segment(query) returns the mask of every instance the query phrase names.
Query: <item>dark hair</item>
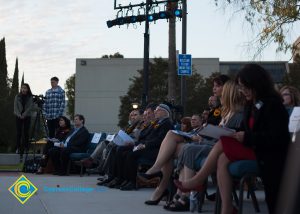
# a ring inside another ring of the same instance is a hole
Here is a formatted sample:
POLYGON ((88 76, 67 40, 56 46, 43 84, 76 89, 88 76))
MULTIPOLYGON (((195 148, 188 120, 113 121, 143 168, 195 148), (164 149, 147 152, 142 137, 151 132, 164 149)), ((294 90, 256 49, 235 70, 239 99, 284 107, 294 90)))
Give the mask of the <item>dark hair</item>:
MULTIPOLYGON (((32 96, 32 94, 29 84, 25 83, 24 83, 20 86, 23 87, 21 86, 26 86, 28 90, 27 94, 28 96, 32 96)), ((20 90, 20 95, 21 93, 21 88, 20 90)))
POLYGON ((188 132, 192 130, 191 123, 191 117, 183 117, 181 120, 181 124, 185 124, 186 126, 186 130, 181 130, 187 132, 188 132))
POLYGON ((58 82, 59 81, 58 77, 53 77, 49 80, 58 82))
POLYGON ((146 107, 145 109, 149 109, 149 108, 153 111, 156 109, 157 105, 158 104, 153 103, 149 103, 146 107))
POLYGON ((246 64, 238 73, 236 77, 236 81, 238 84, 239 80, 245 87, 253 91, 256 100, 260 100, 271 96, 276 96, 280 97, 276 90, 275 91, 273 80, 272 80, 270 75, 264 68, 257 64, 246 64))
POLYGON ((222 74, 218 76, 214 78, 213 77, 213 82, 218 83, 216 84, 223 86, 230 78, 226 75, 222 74))
POLYGON ((84 116, 80 114, 76 114, 74 117, 74 118, 77 117, 84 122, 82 123, 85 124, 85 120, 84 116))
POLYGON ((59 120, 62 119, 65 121, 66 128, 70 129, 71 125, 71 124, 70 120, 66 117, 65 116, 61 116, 60 115, 59 120))
POLYGON ((141 115, 143 115, 143 111, 144 112, 141 108, 138 108, 133 110, 134 111, 139 111, 137 112, 141 115))

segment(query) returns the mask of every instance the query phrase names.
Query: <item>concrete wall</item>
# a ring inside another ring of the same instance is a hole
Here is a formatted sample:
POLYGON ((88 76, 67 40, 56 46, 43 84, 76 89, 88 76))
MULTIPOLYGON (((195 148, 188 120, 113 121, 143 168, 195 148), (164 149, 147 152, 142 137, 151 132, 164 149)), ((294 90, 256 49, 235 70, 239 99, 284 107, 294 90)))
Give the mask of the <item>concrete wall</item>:
MULTIPOLYGON (((76 79, 75 102, 75 113, 83 114, 86 118, 86 125, 89 130, 94 132, 96 131, 115 132, 119 129, 117 125, 118 123, 118 118, 120 102, 120 96, 126 95, 130 83, 129 79, 138 74, 137 71, 143 68, 143 59, 76 59, 76 79)), ((219 71, 219 60, 216 58, 212 58, 208 59, 193 59, 192 63, 197 71, 196 72, 201 74, 206 77, 210 75, 213 72, 219 71)))
POLYGON ((129 78, 137 74, 137 70, 142 68, 142 60, 138 59, 76 59, 76 69, 75 112, 83 114, 86 118, 86 125, 90 131, 101 131, 112 132, 117 131, 118 115, 120 103, 120 96, 125 95, 128 89, 130 83, 129 78))

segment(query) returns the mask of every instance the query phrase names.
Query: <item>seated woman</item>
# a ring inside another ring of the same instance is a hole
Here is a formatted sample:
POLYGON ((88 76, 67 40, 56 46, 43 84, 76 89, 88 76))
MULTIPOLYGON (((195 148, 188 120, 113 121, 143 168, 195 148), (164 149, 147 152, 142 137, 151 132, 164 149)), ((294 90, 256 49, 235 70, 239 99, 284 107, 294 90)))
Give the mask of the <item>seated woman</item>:
POLYGON ((292 86, 285 85, 287 86, 283 86, 280 90, 280 93, 283 100, 283 104, 286 108, 289 114, 290 116, 293 110, 293 107, 298 106, 300 105, 300 93, 298 89, 292 86))
MULTIPOLYGON (((233 81, 227 81, 224 86, 221 98, 222 110, 222 119, 219 125, 222 126, 233 129, 237 129, 239 128, 243 118, 243 114, 242 111, 245 100, 243 96, 239 93, 237 84, 233 81)), ((206 142, 202 139, 199 143, 187 144, 184 148, 178 159, 178 169, 181 170, 179 178, 182 182, 183 181, 187 180, 194 176, 196 171, 201 167, 201 163, 208 156, 217 140, 213 139, 210 140, 210 144, 207 139, 206 142)), ((189 210, 188 195, 187 193, 181 192, 179 188, 177 192, 172 203, 164 207, 167 209, 173 211, 185 211, 189 210)), ((219 145, 215 145, 216 148, 219 145)))
POLYGON ((86 152, 87 147, 89 142, 89 137, 90 135, 88 131, 84 125, 85 123, 85 119, 83 115, 77 114, 74 117, 74 128, 69 133, 67 137, 64 141, 57 144, 49 150, 49 156, 51 159, 55 170, 54 174, 64 176, 62 175, 67 175, 67 166, 70 159, 70 154, 75 153, 81 153, 86 152))
POLYGON ((243 131, 236 132, 232 137, 222 137, 210 153, 204 165, 198 173, 192 178, 183 182, 175 181, 178 188, 185 192, 193 189, 200 190, 204 189, 202 185, 209 174, 217 168, 218 183, 222 200, 222 213, 234 213, 234 209, 231 202, 231 193, 232 183, 230 175, 228 171, 228 164, 234 161, 246 159, 252 160, 256 157, 263 181, 269 213, 275 213, 276 201, 279 194, 280 186, 283 173, 290 140, 288 128, 288 114, 283 106, 281 98, 274 88, 274 85, 268 72, 260 66, 255 64, 247 64, 239 72, 236 79, 238 83, 240 92, 244 95, 247 101, 244 110, 243 131))
POLYGON ((180 127, 181 131, 185 132, 189 132, 193 130, 192 126, 191 125, 191 117, 183 117, 181 120, 181 122, 180 127))
MULTIPOLYGON (((145 173, 139 174, 139 177, 142 179, 147 180, 161 175, 162 170, 163 177, 159 185, 155 190, 150 200, 144 202, 149 205, 156 205, 159 203, 163 196, 167 194, 166 190, 172 173, 173 167, 173 161, 174 157, 178 157, 179 152, 181 151, 186 142, 183 137, 170 131, 169 131, 161 144, 159 152, 156 160, 153 166, 145 173)), ((213 79, 213 94, 219 97, 221 96, 224 83, 229 79, 226 75, 221 75, 213 79)), ((221 118, 219 106, 216 106, 210 111, 207 122, 211 124, 218 124, 221 118)), ((200 140, 196 133, 197 129, 202 126, 201 119, 198 115, 193 115, 191 120, 191 124, 194 130, 195 135, 192 140, 196 141, 200 140)))
POLYGON ((63 116, 59 117, 59 126, 56 130, 55 133, 55 138, 53 139, 48 139, 43 151, 43 157, 42 155, 41 165, 37 172, 37 174, 42 174, 43 172, 43 168, 47 166, 49 153, 49 150, 54 147, 54 143, 57 142, 61 142, 65 140, 71 129, 71 125, 70 121, 67 117, 63 116))

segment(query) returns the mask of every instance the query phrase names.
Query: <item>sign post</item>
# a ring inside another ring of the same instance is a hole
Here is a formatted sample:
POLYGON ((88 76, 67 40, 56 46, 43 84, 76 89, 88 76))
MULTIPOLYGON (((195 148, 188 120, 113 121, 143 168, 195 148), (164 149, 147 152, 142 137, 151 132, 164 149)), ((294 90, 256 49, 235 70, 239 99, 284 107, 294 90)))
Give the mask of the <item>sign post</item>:
POLYGON ((191 54, 179 54, 178 57, 178 75, 185 76, 191 76, 192 74, 192 58, 191 54))

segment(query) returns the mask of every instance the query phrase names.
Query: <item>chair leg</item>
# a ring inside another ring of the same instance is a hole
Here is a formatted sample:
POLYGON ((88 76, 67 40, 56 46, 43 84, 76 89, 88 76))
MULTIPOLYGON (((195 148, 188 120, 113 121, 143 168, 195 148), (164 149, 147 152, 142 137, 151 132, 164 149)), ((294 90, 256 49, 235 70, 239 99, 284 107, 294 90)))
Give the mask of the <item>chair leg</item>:
POLYGON ((67 175, 71 174, 70 173, 71 165, 72 163, 71 162, 73 161, 69 160, 68 162, 67 171, 67 175))
POLYGON ((249 185, 249 193, 251 197, 254 208, 257 213, 261 211, 260 210, 257 199, 255 193, 253 185, 249 185))
POLYGON ((198 195, 197 200, 198 198, 198 213, 201 213, 202 212, 202 208, 205 200, 205 195, 206 191, 201 191, 203 192, 199 192, 198 195))
POLYGON ((243 201, 244 193, 243 195, 244 191, 244 187, 245 177, 244 177, 240 180, 239 191, 239 204, 238 213, 241 214, 243 213, 243 201))
POLYGON ((239 200, 236 192, 236 188, 234 186, 233 189, 233 193, 232 191, 233 198, 235 202, 236 206, 239 206, 239 200))
POLYGON ((84 176, 83 175, 83 164, 81 164, 80 169, 80 177, 84 176))
POLYGON ((220 194, 219 189, 217 186, 216 192, 216 196, 215 209, 214 214, 220 214, 221 212, 221 207, 222 203, 220 194))

